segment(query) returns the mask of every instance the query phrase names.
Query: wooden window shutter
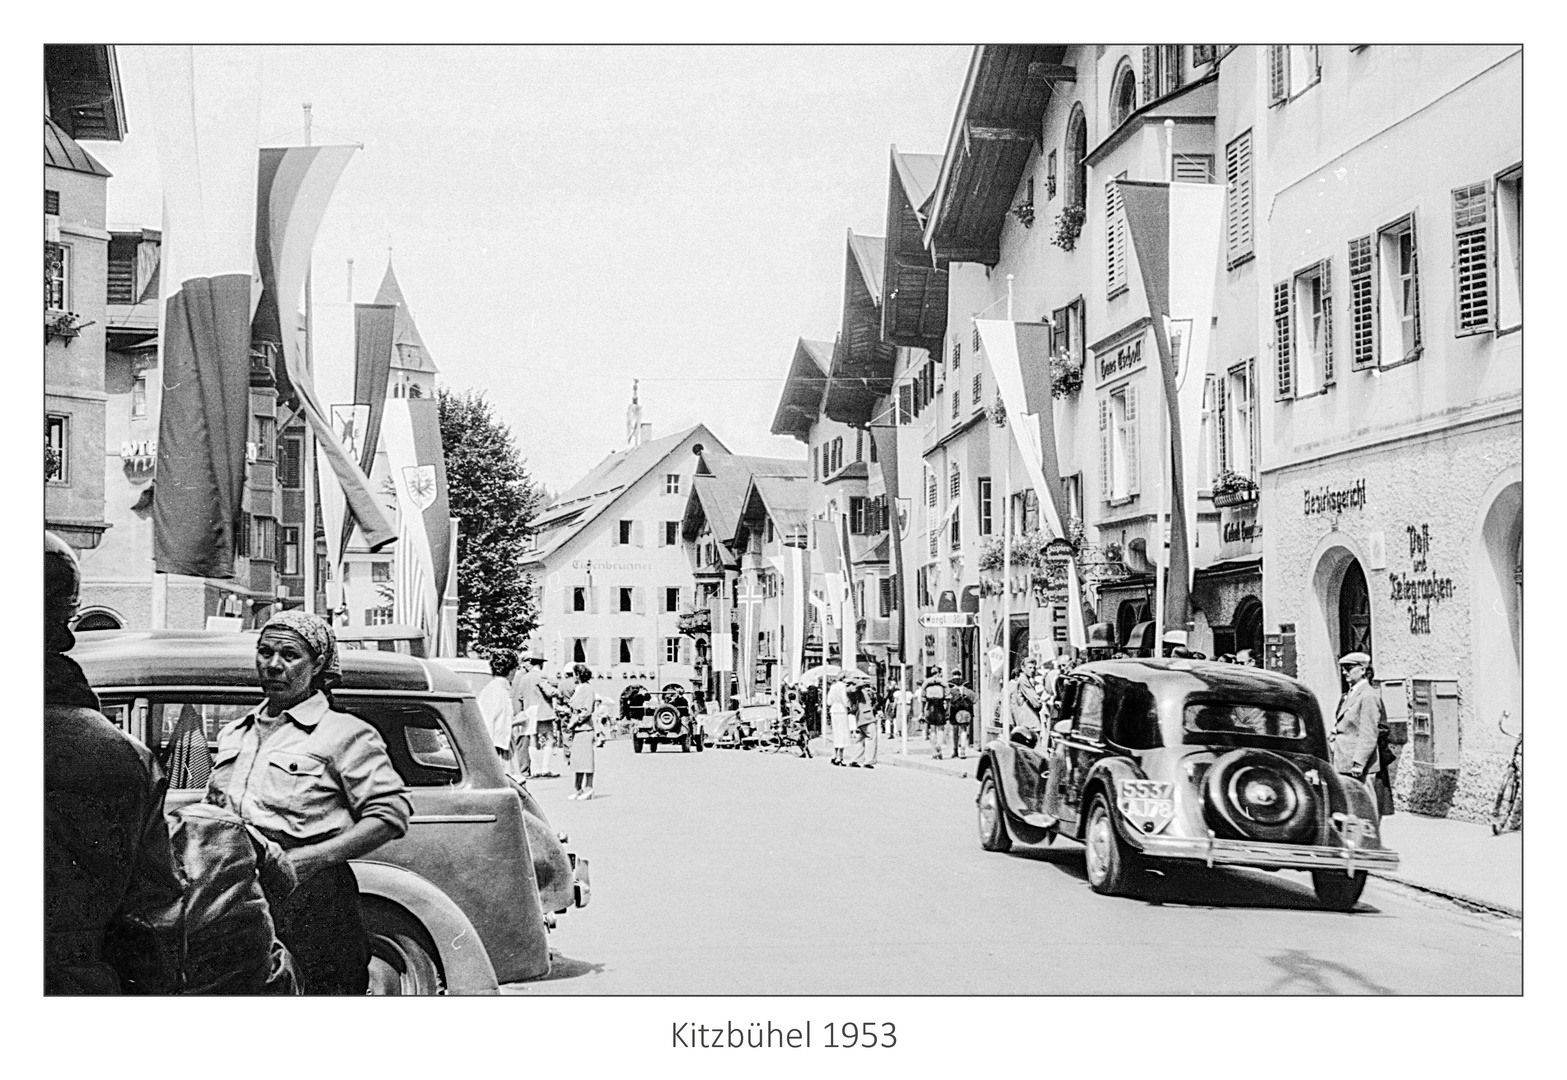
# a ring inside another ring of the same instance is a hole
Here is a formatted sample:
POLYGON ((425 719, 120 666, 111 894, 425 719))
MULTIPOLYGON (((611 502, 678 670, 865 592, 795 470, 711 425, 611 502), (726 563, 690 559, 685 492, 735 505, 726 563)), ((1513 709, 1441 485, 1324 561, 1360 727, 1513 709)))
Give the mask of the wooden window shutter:
POLYGON ((1227 145, 1226 152, 1226 187, 1227 255, 1231 267, 1252 253, 1252 175, 1251 132, 1247 131, 1227 145))
POLYGON ((646 588, 642 586, 636 586, 631 589, 632 595, 632 613, 639 615, 644 614, 646 610, 646 599, 645 601, 646 588))
POLYGON ((1276 398, 1283 399, 1294 397, 1293 379, 1291 318, 1292 296, 1291 282, 1287 280, 1274 286, 1273 299, 1274 341, 1276 365, 1276 398))
POLYGON ((1289 95, 1289 45, 1268 45, 1267 50, 1267 64, 1269 104, 1275 105, 1286 101, 1289 95))
POLYGON ((1157 84, 1158 78, 1156 57, 1158 46, 1142 46, 1142 92, 1140 100, 1144 104, 1151 102, 1158 96, 1157 84))
POLYGON ((1217 468, 1221 473, 1229 468, 1227 401, 1228 393, 1228 375, 1221 375, 1216 379, 1215 399, 1217 418, 1217 468))
POLYGON ((1374 281, 1372 236, 1351 239, 1348 246, 1348 253, 1351 323, 1351 366, 1356 370, 1375 365, 1375 322, 1374 281))
POLYGON ((1127 455, 1126 467, 1127 479, 1127 495, 1137 495, 1140 491, 1140 463, 1138 401, 1138 386, 1134 383, 1127 386, 1124 393, 1126 434, 1125 442, 1127 455))
POLYGON ((644 547, 644 523, 640 519, 633 521, 632 528, 632 544, 637 547, 644 547))
POLYGON ((1413 327, 1414 349, 1421 350, 1423 342, 1421 308, 1421 292, 1419 266, 1419 247, 1416 229, 1415 215, 1412 213, 1409 218, 1409 228, 1411 255, 1411 270, 1412 288, 1414 295, 1413 327))
POLYGON ((1109 428, 1109 398, 1100 398, 1098 403, 1099 435, 1101 456, 1100 461, 1101 491, 1102 498, 1107 501, 1112 498, 1112 485, 1110 444, 1111 434, 1109 428))
POLYGON ((1332 297, 1331 258, 1325 258, 1320 265, 1323 347, 1322 381, 1325 385, 1335 381, 1334 376, 1332 297))
POLYGON ((644 639, 639 638, 630 638, 631 652, 631 659, 634 664, 640 665, 645 663, 644 639))
POLYGON ((1116 180, 1112 180, 1106 184, 1106 273, 1107 295, 1114 296, 1126 287, 1127 268, 1125 247, 1126 237, 1122 208, 1122 200, 1116 180))
POLYGON ((1260 466, 1260 431, 1261 421, 1260 396, 1257 381, 1255 357, 1246 361, 1246 386, 1249 408, 1248 436, 1250 453, 1250 478, 1255 479, 1260 466))
POLYGON ((900 386, 898 402, 899 411, 898 424, 908 424, 911 420, 913 413, 913 385, 907 383, 900 386))
POLYGON ((1456 335, 1462 336, 1491 331, 1494 325, 1494 305, 1492 299, 1492 263, 1493 245, 1489 194, 1483 182, 1452 190, 1453 209, 1456 335))

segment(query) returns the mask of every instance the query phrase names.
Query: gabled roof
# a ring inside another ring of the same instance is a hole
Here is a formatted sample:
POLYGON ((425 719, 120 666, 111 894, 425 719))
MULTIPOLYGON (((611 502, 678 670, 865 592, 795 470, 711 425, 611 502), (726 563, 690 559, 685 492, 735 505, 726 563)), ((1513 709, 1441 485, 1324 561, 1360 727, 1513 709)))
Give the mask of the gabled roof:
POLYGON ((694 538, 704 520, 716 538, 728 546, 737 535, 747 505, 746 500, 754 479, 769 482, 775 479, 806 480, 808 465, 804 460, 766 458, 724 454, 705 453, 693 482, 692 493, 682 525, 682 535, 694 538))
POLYGON ((824 406, 828 418, 859 427, 868 422, 878 399, 890 392, 897 356, 896 347, 884 342, 881 335, 882 272, 885 259, 884 238, 859 235, 850 230, 847 239, 841 330, 835 344, 824 406))
POLYGON ((1037 139, 1054 82, 1075 79, 1075 72, 1062 64, 1067 45, 1008 44, 978 46, 972 57, 924 230, 926 245, 939 262, 968 261, 994 266, 999 259, 1001 228, 1037 139))
POLYGON ((773 435, 789 435, 804 440, 818 419, 832 361, 833 346, 829 343, 799 338, 797 343, 771 428, 773 435))
POLYGON ((393 333, 393 344, 397 346, 398 362, 393 366, 433 372, 438 370, 431 359, 418 331, 389 259, 387 268, 374 303, 395 306, 396 310, 393 333))
POLYGON ((705 425, 699 424, 671 435, 612 453, 529 523, 531 529, 550 534, 541 538, 541 547, 528 555, 530 563, 542 561, 580 534, 637 483, 695 435, 705 447, 714 447, 726 453, 723 446, 705 425))
POLYGON ((810 516, 813 497, 813 488, 806 471, 805 462, 800 462, 799 474, 786 476, 753 476, 745 497, 745 515, 764 511, 780 531, 789 532, 805 526, 810 516))
POLYGON ((864 551, 860 554, 852 557, 852 561, 855 565, 888 563, 890 555, 889 541, 887 535, 882 535, 879 540, 873 543, 864 551))
POLYGON ((941 167, 941 156, 932 154, 902 154, 893 145, 889 173, 885 254, 883 274, 882 337, 891 344, 938 352, 946 329, 948 285, 948 269, 936 265, 924 244, 924 232, 928 204, 941 167))
POLYGON ((44 161, 46 166, 106 177, 113 175, 108 170, 74 140, 62 127, 46 115, 44 119, 44 161))

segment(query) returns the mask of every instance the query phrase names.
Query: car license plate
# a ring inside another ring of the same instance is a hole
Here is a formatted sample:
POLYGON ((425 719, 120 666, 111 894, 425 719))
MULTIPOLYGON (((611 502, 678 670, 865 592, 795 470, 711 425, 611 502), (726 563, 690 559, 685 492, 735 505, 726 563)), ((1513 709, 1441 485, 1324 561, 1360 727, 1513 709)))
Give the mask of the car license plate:
POLYGON ((1122 815, 1142 834, 1154 834, 1163 830, 1173 818, 1173 783, 1145 780, 1122 779, 1117 781, 1117 806, 1122 815))

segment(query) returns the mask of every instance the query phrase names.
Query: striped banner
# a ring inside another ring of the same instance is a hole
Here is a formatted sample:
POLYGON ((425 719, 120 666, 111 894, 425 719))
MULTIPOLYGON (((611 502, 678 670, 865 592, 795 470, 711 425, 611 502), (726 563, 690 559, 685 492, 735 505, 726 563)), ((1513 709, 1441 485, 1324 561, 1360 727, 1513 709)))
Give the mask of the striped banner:
POLYGON ((440 613, 450 571, 451 527, 444 456, 439 432, 438 401, 427 398, 393 398, 386 400, 381 432, 398 501, 399 532, 394 564, 397 578, 397 595, 394 603, 395 621, 422 628, 433 645, 440 640, 440 613))

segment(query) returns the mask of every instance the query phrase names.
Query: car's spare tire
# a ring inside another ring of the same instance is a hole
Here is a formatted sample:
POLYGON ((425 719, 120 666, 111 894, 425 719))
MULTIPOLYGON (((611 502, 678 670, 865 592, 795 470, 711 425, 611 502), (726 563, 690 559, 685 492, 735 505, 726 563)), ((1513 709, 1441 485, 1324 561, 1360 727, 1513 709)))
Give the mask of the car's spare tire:
POLYGON ((654 724, 658 731, 666 734, 675 730, 679 722, 679 715, 676 709, 667 705, 658 708, 654 714, 654 724))
POLYGON ((1299 842, 1310 838, 1315 830, 1319 808, 1316 794, 1298 767, 1280 755, 1261 749, 1238 749, 1219 757, 1207 771, 1204 784, 1204 806, 1206 819, 1219 835, 1237 839, 1273 842, 1299 842))

